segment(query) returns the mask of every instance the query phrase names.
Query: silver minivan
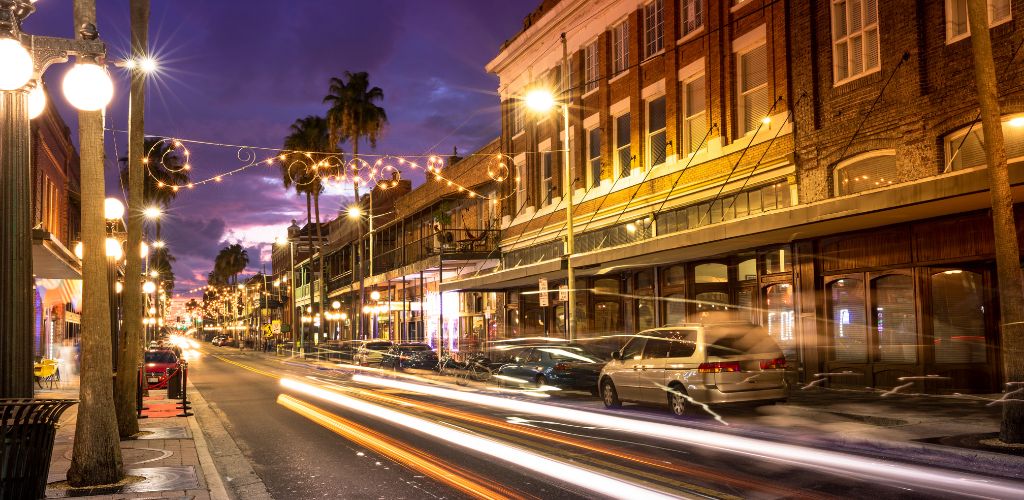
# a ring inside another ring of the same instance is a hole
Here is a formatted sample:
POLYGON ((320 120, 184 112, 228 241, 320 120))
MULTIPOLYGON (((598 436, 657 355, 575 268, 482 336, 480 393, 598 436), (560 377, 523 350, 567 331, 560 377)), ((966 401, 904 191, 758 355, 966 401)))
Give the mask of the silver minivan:
POLYGON ((680 416, 691 413, 696 405, 747 402, 771 402, 785 400, 788 396, 788 387, 785 376, 785 358, 780 348, 763 328, 743 322, 710 324, 687 324, 644 331, 630 338, 623 348, 613 353, 611 361, 606 364, 598 378, 600 394, 606 407, 619 407, 623 401, 646 403, 668 404, 673 413, 680 416))

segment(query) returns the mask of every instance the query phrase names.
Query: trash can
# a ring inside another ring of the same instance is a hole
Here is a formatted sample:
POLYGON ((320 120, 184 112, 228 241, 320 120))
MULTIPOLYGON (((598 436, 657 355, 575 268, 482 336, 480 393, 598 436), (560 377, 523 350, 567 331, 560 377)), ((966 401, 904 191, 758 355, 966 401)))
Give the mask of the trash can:
POLYGON ((167 392, 167 399, 171 400, 178 399, 181 397, 182 378, 181 377, 182 373, 180 367, 168 369, 167 392))
POLYGON ((79 402, 72 399, 0 399, 0 416, 2 447, 0 451, 0 498, 44 498, 55 434, 60 416, 69 408, 79 402))

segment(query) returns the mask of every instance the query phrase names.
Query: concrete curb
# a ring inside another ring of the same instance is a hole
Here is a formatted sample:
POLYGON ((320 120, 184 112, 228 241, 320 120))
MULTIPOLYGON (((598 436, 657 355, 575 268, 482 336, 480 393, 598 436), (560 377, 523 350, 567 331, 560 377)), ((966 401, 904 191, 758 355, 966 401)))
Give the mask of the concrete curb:
POLYGON ((250 462, 241 451, 224 426, 224 419, 203 397, 200 391, 189 381, 189 396, 192 400, 196 423, 193 432, 204 473, 209 478, 214 477, 224 497, 215 497, 213 480, 208 479, 212 499, 220 499, 273 500, 261 478, 255 473, 250 462), (224 483, 220 470, 229 484, 224 483), (202 436, 202 448, 200 448, 200 436, 202 436))
MULTIPOLYGON (((187 418, 195 445, 199 460, 210 494, 211 500, 229 500, 231 499, 210 453, 204 433, 198 422, 197 416, 193 416, 187 418)), ((192 393, 192 399, 198 404, 206 404, 199 392, 189 380, 188 387, 192 393)))

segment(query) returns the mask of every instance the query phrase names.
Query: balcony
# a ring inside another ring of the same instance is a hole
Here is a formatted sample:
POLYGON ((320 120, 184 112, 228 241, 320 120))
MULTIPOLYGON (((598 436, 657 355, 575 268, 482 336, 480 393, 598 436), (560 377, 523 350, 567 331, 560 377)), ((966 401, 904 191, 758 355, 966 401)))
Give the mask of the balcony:
MULTIPOLYGON (((483 230, 450 229, 439 231, 383 252, 375 252, 373 259, 373 273, 378 274, 416 263, 432 257, 439 256, 444 259, 463 260, 485 259, 491 257, 496 257, 500 230, 483 230)), ((364 269, 369 275, 369 265, 365 262, 364 269)))

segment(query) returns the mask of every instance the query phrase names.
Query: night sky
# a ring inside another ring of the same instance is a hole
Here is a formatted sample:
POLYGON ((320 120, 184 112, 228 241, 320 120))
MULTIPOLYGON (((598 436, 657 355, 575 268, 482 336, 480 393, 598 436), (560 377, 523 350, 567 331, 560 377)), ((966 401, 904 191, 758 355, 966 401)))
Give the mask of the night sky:
MULTIPOLYGON (((162 70, 149 87, 146 115, 146 134, 220 143, 278 148, 294 119, 326 111, 322 102, 330 76, 342 76, 345 71, 368 71, 371 84, 383 88, 389 123, 374 152, 400 155, 449 154, 456 145, 461 153, 475 150, 500 133, 496 77, 485 72, 484 65, 496 55, 501 43, 520 30, 524 16, 537 6, 537 0, 380 0, 368 1, 316 0, 152 0, 149 41, 162 70)), ((229 242, 239 241, 249 249, 251 273, 269 266, 269 245, 295 219, 305 219, 305 200, 282 188, 278 167, 256 167, 218 183, 180 192, 163 224, 164 237, 177 260, 174 266, 178 293, 205 284, 215 253, 229 242)), ((107 194, 123 198, 117 175, 117 157, 125 155, 127 113, 127 78, 115 69, 115 97, 107 112, 107 181, 107 194)), ((129 33, 128 0, 98 0, 98 27, 112 60, 127 54, 129 33)), ((23 28, 31 34, 69 37, 73 34, 71 0, 41 0, 23 28)), ((236 148, 190 145, 194 179, 206 178, 242 165, 236 148)), ((70 64, 51 66, 44 78, 77 143, 76 117, 61 95, 60 82, 70 64)), ((321 200, 321 217, 327 221, 349 202, 338 192, 321 200)), ((274 152, 255 150, 261 159, 274 152)))

